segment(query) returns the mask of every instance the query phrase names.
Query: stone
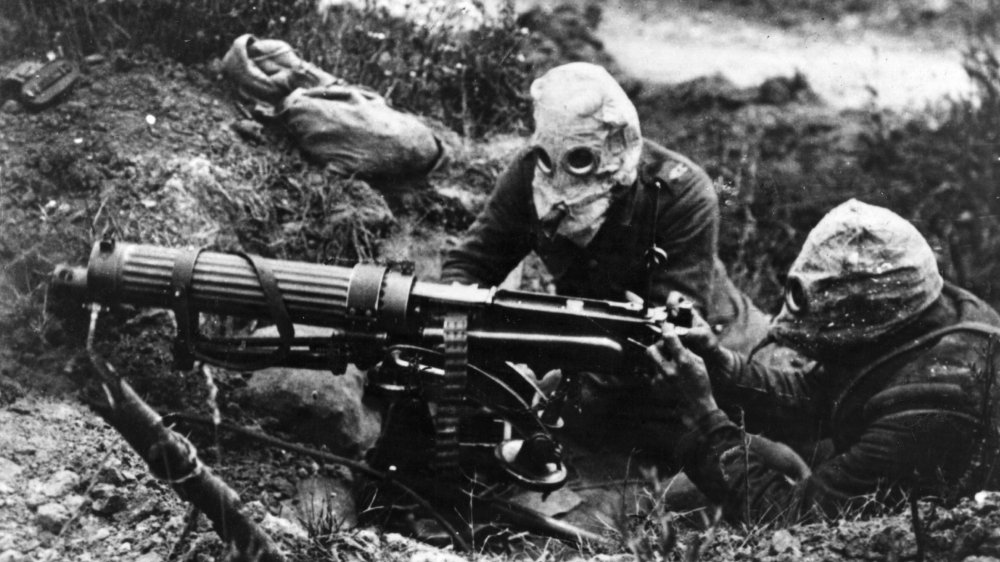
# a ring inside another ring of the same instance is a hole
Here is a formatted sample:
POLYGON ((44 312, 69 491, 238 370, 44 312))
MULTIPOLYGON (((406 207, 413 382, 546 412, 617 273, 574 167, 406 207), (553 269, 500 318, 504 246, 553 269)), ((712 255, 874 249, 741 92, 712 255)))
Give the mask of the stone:
POLYGON ((63 560, 60 552, 53 548, 44 548, 33 553, 33 562, 55 562, 63 560))
POLYGON ((269 535, 276 538, 284 538, 303 541, 308 540, 309 534, 301 524, 267 513, 260 523, 261 528, 269 535))
POLYGON ((792 554, 797 556, 801 551, 801 544, 798 538, 794 537, 788 530, 782 529, 777 531, 772 535, 770 549, 772 554, 792 554))
MULTIPOLYGON (((381 430, 381 416, 375 409, 363 403, 365 373, 351 365, 344 374, 336 375, 326 371, 286 368, 272 368, 254 372, 246 387, 237 393, 236 399, 243 407, 276 419, 283 429, 304 441, 328 446, 335 453, 347 455, 361 455, 373 446, 381 430)), ((330 334, 329 330, 296 325, 296 335, 316 336, 330 334)), ((278 334, 273 326, 256 331, 255 336, 274 337, 278 334)))
POLYGON ((552 492, 544 493, 527 490, 516 494, 510 498, 511 502, 550 517, 561 515, 570 512, 581 504, 584 500, 576 493, 567 487, 552 492))
POLYGON ((0 554, 0 562, 26 562, 30 559, 27 556, 15 550, 6 550, 0 554))
POLYGON ((97 475, 97 482, 101 483, 117 485, 125 484, 127 480, 125 476, 121 470, 115 467, 109 466, 102 466, 97 475))
POLYGON ((60 470, 51 476, 43 483, 40 491, 46 496, 52 498, 64 495, 74 489, 80 483, 80 478, 78 474, 69 470, 60 470))
POLYGON ((13 114, 18 114, 24 112, 22 105, 15 100, 11 99, 3 103, 3 104, 0 108, 4 113, 13 114))
POLYGON ((71 516, 70 512, 66 507, 59 503, 47 503, 38 507, 36 514, 36 523, 44 529, 53 533, 58 533, 61 529, 69 520, 71 516))
POLYGON ((20 465, 13 461, 2 457, 0 457, 0 483, 5 484, 13 484, 18 475, 22 473, 23 469, 20 465))
POLYGON ((74 494, 69 494, 61 501, 62 505, 72 512, 76 512, 82 506, 87 502, 87 499, 80 495, 74 494))
POLYGON ((128 507, 128 500, 124 495, 115 493, 99 499, 95 499, 91 506, 92 511, 101 515, 109 516, 122 511, 128 507))
POLYGON ((230 125, 231 129, 245 139, 260 142, 262 141, 263 125, 256 121, 248 119, 236 120, 230 125))
POLYGON ((107 483, 99 483, 90 488, 89 493, 90 497, 94 499, 100 499, 108 497, 117 492, 117 486, 107 483))
POLYGON ((163 562, 164 558, 160 555, 154 552, 148 552, 143 554, 136 558, 134 562, 163 562))

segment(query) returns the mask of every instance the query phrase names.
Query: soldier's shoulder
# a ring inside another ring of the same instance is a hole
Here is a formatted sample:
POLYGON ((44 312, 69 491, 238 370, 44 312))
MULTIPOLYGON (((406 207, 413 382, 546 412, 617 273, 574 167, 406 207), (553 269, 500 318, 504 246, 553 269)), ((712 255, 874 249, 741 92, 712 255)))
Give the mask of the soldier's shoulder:
POLYGON ((704 187, 711 187, 711 182, 706 172, 689 158, 683 154, 667 148, 651 140, 644 139, 642 158, 641 160, 645 175, 657 178, 669 184, 695 183, 704 187))

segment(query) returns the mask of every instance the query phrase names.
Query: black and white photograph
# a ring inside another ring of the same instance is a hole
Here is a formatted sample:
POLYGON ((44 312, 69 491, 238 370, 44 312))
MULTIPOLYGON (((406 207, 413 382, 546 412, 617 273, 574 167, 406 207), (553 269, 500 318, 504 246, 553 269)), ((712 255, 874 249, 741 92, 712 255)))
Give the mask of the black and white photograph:
POLYGON ((824 562, 1000 562, 1000 0, 0 0, 0 562, 824 562))

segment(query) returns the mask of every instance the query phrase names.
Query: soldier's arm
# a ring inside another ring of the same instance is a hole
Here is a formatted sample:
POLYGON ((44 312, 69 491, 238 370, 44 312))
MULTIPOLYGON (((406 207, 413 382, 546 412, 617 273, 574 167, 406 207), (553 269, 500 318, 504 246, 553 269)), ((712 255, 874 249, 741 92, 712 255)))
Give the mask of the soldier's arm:
POLYGON ((529 253, 533 246, 531 181, 533 176, 533 161, 522 154, 502 173, 486 205, 466 234, 460 245, 448 252, 443 261, 441 281, 492 286, 500 284, 511 270, 529 253))
POLYGON ((915 483, 926 485, 942 485, 941 478, 955 478, 973 449, 977 423, 966 398, 959 392, 942 392, 927 385, 910 385, 889 390, 889 395, 872 399, 865 413, 872 419, 860 436, 848 449, 816 467, 809 477, 797 479, 774 467, 767 455, 746 446, 746 436, 720 411, 704 413, 696 424, 695 437, 687 443, 683 452, 685 471, 706 495, 722 504, 728 519, 756 524, 766 522, 783 524, 824 516, 834 517, 872 505, 872 499, 879 500, 915 483))
POLYGON ((705 352, 704 357, 714 391, 728 403, 738 404, 753 402, 757 408, 766 407, 788 409, 812 416, 816 412, 814 382, 819 378, 816 363, 792 361, 782 362, 779 369, 756 360, 752 360, 732 350, 717 345, 712 349, 705 352))

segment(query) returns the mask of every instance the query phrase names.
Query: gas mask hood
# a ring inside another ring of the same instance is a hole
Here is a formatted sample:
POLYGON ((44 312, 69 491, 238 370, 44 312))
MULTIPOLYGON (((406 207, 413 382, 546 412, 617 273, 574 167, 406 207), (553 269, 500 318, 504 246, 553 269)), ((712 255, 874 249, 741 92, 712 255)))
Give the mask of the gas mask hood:
POLYGON ((539 218, 548 229, 582 247, 589 244, 602 226, 611 203, 612 191, 616 185, 630 185, 636 181, 642 145, 637 112, 625 93, 604 68, 588 63, 570 63, 552 69, 533 83, 531 89, 534 110, 535 130, 531 144, 536 165, 533 184, 533 200, 539 218))
POLYGON ((943 281, 938 270, 935 255, 927 242, 912 224, 889 210, 851 199, 829 212, 809 234, 801 252, 790 269, 786 283, 784 307, 772 322, 769 336, 812 357, 828 356, 842 350, 875 343, 883 336, 913 321, 940 297, 943 281))

